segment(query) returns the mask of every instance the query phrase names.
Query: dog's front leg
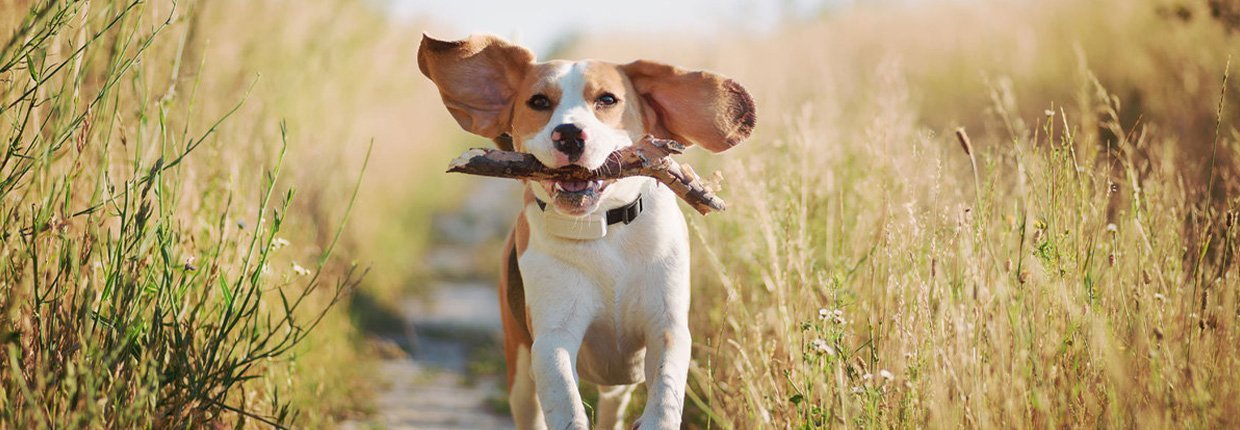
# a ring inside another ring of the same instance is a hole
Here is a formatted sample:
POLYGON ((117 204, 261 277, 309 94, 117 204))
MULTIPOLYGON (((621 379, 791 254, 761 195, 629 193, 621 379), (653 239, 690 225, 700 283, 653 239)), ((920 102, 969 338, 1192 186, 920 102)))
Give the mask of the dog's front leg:
POLYGON ((588 419, 583 406, 578 388, 575 366, 577 354, 582 338, 569 331, 547 331, 537 335, 532 348, 531 361, 535 386, 549 429, 588 429, 588 419))
POLYGON ((553 429, 588 429, 588 419, 580 396, 576 366, 577 356, 586 330, 598 307, 589 305, 598 303, 596 290, 585 276, 553 259, 534 252, 529 252, 520 259, 523 278, 526 282, 527 301, 534 338, 531 350, 531 372, 548 428, 553 429))
POLYGON ((645 369, 648 396, 645 408, 637 423, 638 429, 680 429, 691 346, 691 337, 687 326, 684 322, 658 328, 648 335, 645 369))
MULTIPOLYGON (((648 395, 644 411, 636 424, 638 429, 679 429, 681 424, 688 369, 691 353, 691 340, 688 324, 689 298, 689 278, 688 267, 684 264, 672 264, 666 272, 656 274, 649 284, 655 287, 645 293, 650 297, 643 306, 648 324, 644 330, 646 347, 644 370, 648 395)), ((686 251, 681 258, 668 259, 674 263, 688 262, 686 251)))

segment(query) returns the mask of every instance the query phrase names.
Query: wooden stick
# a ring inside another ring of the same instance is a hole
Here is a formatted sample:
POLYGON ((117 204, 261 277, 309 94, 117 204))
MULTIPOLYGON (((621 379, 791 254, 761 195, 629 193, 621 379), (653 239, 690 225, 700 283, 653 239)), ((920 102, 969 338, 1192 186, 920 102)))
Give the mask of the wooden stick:
POLYGON ((678 163, 669 156, 682 154, 686 146, 675 141, 648 136, 630 146, 610 154, 602 166, 592 171, 578 166, 570 166, 554 169, 546 167, 531 154, 491 149, 473 148, 452 161, 447 172, 516 179, 575 181, 610 180, 636 176, 646 176, 654 178, 667 186, 678 196, 704 215, 712 211, 722 211, 726 209, 725 203, 706 186, 687 164, 678 163))

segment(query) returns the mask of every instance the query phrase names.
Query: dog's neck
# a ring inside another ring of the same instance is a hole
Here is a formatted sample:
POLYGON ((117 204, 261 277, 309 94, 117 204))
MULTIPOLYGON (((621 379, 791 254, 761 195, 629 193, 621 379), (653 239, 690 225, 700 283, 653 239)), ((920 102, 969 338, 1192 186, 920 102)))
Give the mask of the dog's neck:
POLYGON ((625 182, 611 191, 594 211, 580 216, 562 215, 546 202, 542 201, 533 192, 527 193, 526 206, 537 208, 528 215, 540 218, 541 222, 535 223, 542 232, 557 238, 571 240, 594 240, 603 238, 614 229, 623 228, 643 216, 644 212, 654 208, 646 205, 642 195, 652 193, 659 183, 647 178, 628 178, 620 180, 625 182))

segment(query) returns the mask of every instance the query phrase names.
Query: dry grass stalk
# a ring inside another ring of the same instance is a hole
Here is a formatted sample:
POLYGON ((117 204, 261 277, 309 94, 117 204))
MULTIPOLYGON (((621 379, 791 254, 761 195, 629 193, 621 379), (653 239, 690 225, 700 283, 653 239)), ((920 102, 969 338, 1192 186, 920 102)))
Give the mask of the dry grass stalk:
POLYGON ((980 185, 980 175, 978 171, 976 158, 971 141, 963 127, 957 128, 955 134, 965 153, 969 157, 974 178, 975 197, 979 202, 981 198, 980 185))

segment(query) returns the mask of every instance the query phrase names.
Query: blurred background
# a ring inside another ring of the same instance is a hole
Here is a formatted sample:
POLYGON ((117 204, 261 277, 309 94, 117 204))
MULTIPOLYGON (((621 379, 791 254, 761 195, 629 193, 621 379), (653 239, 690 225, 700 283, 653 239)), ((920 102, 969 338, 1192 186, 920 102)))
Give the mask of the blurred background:
POLYGON ((422 20, 429 28, 450 33, 457 39, 471 33, 489 33, 499 35, 528 47, 540 56, 546 56, 583 35, 623 37, 627 35, 704 38, 723 32, 769 35, 791 21, 811 19, 829 8, 840 9, 853 5, 855 1, 839 0, 783 0, 779 1, 727 0, 720 2, 697 0, 669 3, 650 0, 639 0, 622 4, 608 3, 595 4, 554 0, 543 0, 518 4, 506 4, 482 1, 442 2, 411 0, 391 0, 387 5, 398 20, 422 20))
POLYGON ((443 174, 444 165, 463 150, 489 143, 459 129, 415 64, 422 33, 445 39, 490 32, 530 47, 541 59, 655 60, 724 74, 744 84, 758 102, 758 127, 748 143, 722 154, 685 154, 699 172, 722 171, 729 211, 704 218, 687 211, 694 251, 694 359, 685 416, 687 428, 943 427, 1234 426, 1239 407, 1236 272, 1240 86, 1233 57, 1240 52, 1240 3, 1230 0, 878 0, 515 2, 390 0, 1 1, 0 135, 6 138, 3 191, 2 338, 13 346, 1 353, 0 421, 14 426, 97 427, 224 425, 371 428, 498 428, 508 426, 494 289, 501 247, 520 197, 514 183, 443 174), (294 346, 268 354, 226 323, 239 295, 220 278, 256 291, 248 328, 294 333, 313 326, 294 346), (216 381, 195 365, 219 359, 231 377, 216 381), (126 306, 108 305, 115 284, 137 291, 126 306), (47 300, 41 279, 80 279, 51 290, 65 301, 47 300), (144 205, 156 228, 125 228, 144 205), (101 333, 94 320, 111 312, 128 316, 101 333), (282 323, 284 315, 311 319, 327 310, 315 326, 282 323), (80 264, 34 264, 78 252, 80 264), (284 295, 303 293, 305 306, 290 310, 284 295), (268 194, 278 203, 292 190, 287 208, 263 206, 268 194), (40 315, 61 315, 73 324, 46 324, 40 315), (109 374, 122 360, 133 374, 109 374), (122 408, 101 399, 130 398, 122 408), (316 286, 339 278, 339 290, 316 286), (176 337, 154 327, 180 327, 176 337))

